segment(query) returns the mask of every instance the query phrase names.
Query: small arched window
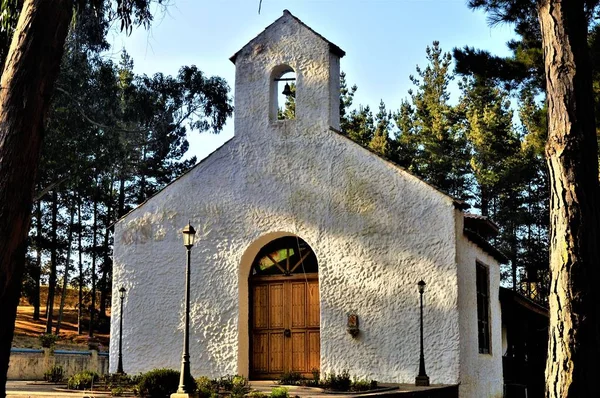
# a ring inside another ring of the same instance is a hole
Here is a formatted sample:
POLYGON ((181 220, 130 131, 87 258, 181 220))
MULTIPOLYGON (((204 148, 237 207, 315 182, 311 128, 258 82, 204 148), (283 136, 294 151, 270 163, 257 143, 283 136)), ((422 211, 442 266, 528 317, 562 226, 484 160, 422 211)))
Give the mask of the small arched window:
POLYGON ((295 119, 296 113, 295 99, 296 95, 296 73, 289 65, 280 65, 274 69, 272 76, 273 76, 271 87, 271 120, 290 120, 295 119))
POLYGON ((264 246, 259 252, 252 266, 251 276, 277 275, 287 275, 318 272, 317 260, 315 254, 305 241, 300 238, 293 236, 276 239, 264 246))

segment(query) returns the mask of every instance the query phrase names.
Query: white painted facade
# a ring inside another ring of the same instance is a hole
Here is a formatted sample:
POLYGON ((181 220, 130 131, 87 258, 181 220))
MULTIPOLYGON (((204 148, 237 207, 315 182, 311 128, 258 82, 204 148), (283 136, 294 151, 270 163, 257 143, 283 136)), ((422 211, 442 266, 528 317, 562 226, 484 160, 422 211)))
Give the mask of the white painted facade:
MULTIPOLYGON (((500 311, 498 297, 499 263, 465 238, 462 233, 463 215, 451 198, 337 133, 334 129, 339 127, 339 56, 344 53, 285 11, 284 15, 236 54, 235 137, 183 176, 115 224, 113 292, 123 286, 128 290, 124 305, 123 362, 126 373, 133 374, 160 367, 179 368, 182 344, 185 252, 180 231, 189 219, 198 232, 196 246, 192 249, 190 361, 193 375, 214 377, 230 374, 249 374, 248 281, 251 263, 262 246, 280 236, 300 236, 316 253, 319 266, 321 362, 321 374, 346 369, 353 375, 385 382, 414 383, 419 361, 419 297, 416 284, 421 278, 427 282, 424 316, 425 364, 432 384, 460 384, 461 397, 499 397, 502 391, 500 311), (490 267, 492 355, 478 355, 475 268, 476 259, 490 267), (296 120, 278 121, 273 115, 274 80, 284 64, 294 69, 297 78, 296 120), (345 332, 348 312, 359 314, 361 332, 356 339, 345 332)), ((118 358, 118 338, 111 339, 111 358, 118 358)), ((118 297, 113 295, 113 313, 116 320, 120 312, 118 297)), ((118 336, 118 322, 112 322, 111 336, 118 336)), ((114 373, 117 363, 114 359, 109 366, 114 373)))

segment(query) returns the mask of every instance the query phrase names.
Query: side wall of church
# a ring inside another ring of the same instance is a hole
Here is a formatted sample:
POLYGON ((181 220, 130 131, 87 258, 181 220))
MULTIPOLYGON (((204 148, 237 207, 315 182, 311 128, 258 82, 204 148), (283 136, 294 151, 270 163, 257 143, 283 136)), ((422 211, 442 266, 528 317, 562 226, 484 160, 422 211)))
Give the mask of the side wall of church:
MULTIPOLYGON (((501 311, 499 298, 500 266, 497 261, 461 234, 458 244, 457 256, 459 287, 458 295, 459 299, 461 348, 460 361, 460 385, 459 390, 461 398, 499 398, 503 397, 502 348, 502 338, 501 311), (478 347, 476 272, 476 265, 478 261, 489 270, 490 349, 490 354, 481 354, 478 347)), ((457 212, 457 231, 462 231, 463 226, 462 215, 457 212)))
MULTIPOLYGON (((267 236, 298 235, 314 249, 319 265, 321 312, 321 373, 348 371, 353 375, 385 382, 414 383, 419 361, 419 296, 416 283, 422 279, 427 283, 424 317, 425 356, 431 383, 458 383, 459 373, 459 337, 458 284, 456 262, 455 210, 451 199, 329 129, 338 93, 331 93, 332 79, 339 79, 339 61, 330 53, 328 43, 292 19, 285 16, 247 46, 237 59, 235 138, 204 161, 119 222, 115 228, 113 289, 127 288, 123 318, 123 360, 125 373, 133 374, 159 367, 179 368, 181 348, 185 254, 180 231, 189 219, 197 231, 197 244, 192 250, 190 355, 192 374, 213 377, 238 373, 248 375, 248 300, 249 250, 267 236), (279 63, 291 66, 297 74, 296 120, 278 121, 270 118, 268 108, 271 72, 279 63), (347 314, 352 312, 359 315, 361 333, 354 339, 346 332, 347 314)), ((117 358, 118 340, 111 339, 111 358, 117 358)), ((118 297, 113 297, 114 316, 119 316, 118 297)), ((118 323, 114 322, 111 333, 118 336, 118 323)), ((116 371, 116 361, 111 361, 111 371, 116 371)))

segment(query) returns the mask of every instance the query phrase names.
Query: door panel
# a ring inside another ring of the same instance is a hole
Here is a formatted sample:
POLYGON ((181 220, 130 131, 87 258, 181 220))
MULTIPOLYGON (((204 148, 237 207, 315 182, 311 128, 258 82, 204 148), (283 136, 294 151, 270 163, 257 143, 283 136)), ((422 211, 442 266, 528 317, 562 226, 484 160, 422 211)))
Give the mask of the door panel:
POLYGON ((284 360, 285 362, 284 353, 285 352, 284 347, 285 343, 284 338, 284 332, 277 332, 275 333, 270 333, 270 343, 269 352, 270 360, 269 373, 282 373, 284 370, 284 360))
POLYGON ((251 280, 253 284, 251 291, 252 327, 251 352, 251 378, 278 378, 282 373, 293 371, 309 377, 313 369, 320 369, 320 312, 318 282, 314 273, 310 279, 306 275, 286 277, 268 277, 251 280))
POLYGON ((254 366, 256 372, 264 373, 268 373, 268 357, 269 359, 268 340, 269 336, 268 332, 258 333, 255 332, 253 338, 253 354, 252 358, 254 366))
POLYGON ((306 361, 307 361, 305 348, 306 344, 306 332, 293 332, 291 338, 291 349, 292 353, 291 360, 291 370, 295 372, 301 373, 305 373, 307 371, 306 366, 306 361))
POLYGON ((291 286, 292 290, 292 304, 291 302, 292 310, 292 315, 291 328, 301 328, 305 327, 306 309, 305 295, 306 287, 306 282, 292 282, 291 286))
POLYGON ((270 329, 283 328, 284 324, 284 283, 275 283, 269 285, 269 310, 270 318, 269 327, 270 329))

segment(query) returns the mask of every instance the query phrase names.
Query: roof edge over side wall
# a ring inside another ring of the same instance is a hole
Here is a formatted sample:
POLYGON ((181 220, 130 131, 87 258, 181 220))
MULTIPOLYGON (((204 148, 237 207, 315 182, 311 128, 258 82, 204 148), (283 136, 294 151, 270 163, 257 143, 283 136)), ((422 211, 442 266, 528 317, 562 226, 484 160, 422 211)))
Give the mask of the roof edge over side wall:
POLYGON ((291 13, 289 10, 285 9, 284 8, 283 15, 276 20, 265 28, 262 32, 257 35, 252 39, 232 56, 229 58, 231 62, 235 64, 236 60, 241 51, 249 45, 260 36, 267 30, 277 23, 283 18, 289 16, 323 40, 329 45, 330 52, 340 57, 344 57, 346 53, 341 48, 324 37, 291 13))

